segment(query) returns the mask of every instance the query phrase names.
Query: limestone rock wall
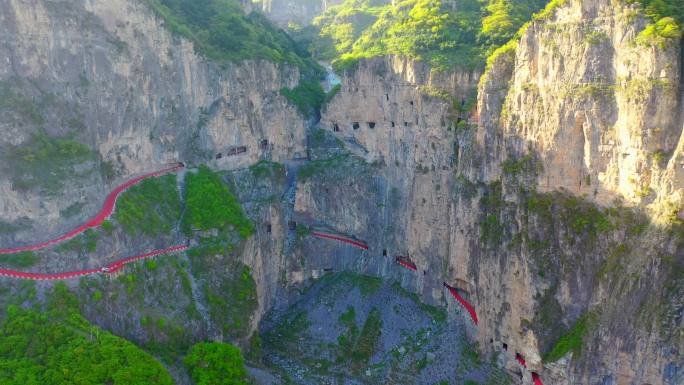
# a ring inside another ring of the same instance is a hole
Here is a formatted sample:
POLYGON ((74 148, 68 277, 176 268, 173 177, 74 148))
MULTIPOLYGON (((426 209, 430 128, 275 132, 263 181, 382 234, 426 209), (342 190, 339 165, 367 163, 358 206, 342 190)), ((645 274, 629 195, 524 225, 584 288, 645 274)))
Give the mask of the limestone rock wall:
MULTIPOLYGON (((681 381, 681 338, 664 338, 660 333, 671 326, 650 327, 661 311, 646 304, 665 301, 663 287, 672 278, 659 256, 667 254, 682 258, 682 245, 657 229, 637 236, 615 228, 596 237, 574 233, 559 205, 547 220, 529 212, 525 191, 554 192, 563 191, 605 208, 618 204, 646 211, 654 222, 682 204, 682 137, 681 48, 677 41, 662 49, 637 44, 634 39, 647 22, 633 7, 617 1, 574 1, 561 5, 550 19, 534 22, 524 34, 515 53, 500 55, 479 84, 478 105, 467 114, 475 128, 459 129, 451 104, 465 98, 478 81, 478 74, 457 72, 438 76, 419 64, 393 57, 363 61, 342 80, 342 90, 325 109, 320 126, 344 142, 348 149, 368 163, 366 171, 351 166, 299 184, 295 209, 305 217, 316 218, 338 230, 368 241, 371 250, 359 258, 355 268, 396 278, 429 301, 453 306, 440 286, 442 280, 465 283, 480 315, 480 329, 473 332, 486 352, 499 352, 503 364, 530 384, 530 371, 521 371, 513 356, 517 351, 527 359, 529 368, 542 374, 546 382, 556 384, 674 384, 681 381), (587 310, 605 309, 582 350, 592 354, 544 366, 540 351, 548 350, 549 336, 568 326, 587 310), (529 326, 547 304, 542 298, 558 304, 558 320, 548 326, 552 332, 529 326), (409 253, 419 269, 418 275, 407 274, 394 266, 392 255, 409 253), (616 248, 628 248, 620 263, 631 274, 603 275, 616 256, 616 248), (491 244, 484 240, 488 220, 498 218, 502 240, 491 244), (533 164, 528 173, 518 174, 503 165, 523 159, 533 164), (501 196, 494 211, 490 198, 501 196), (548 242, 540 256, 539 242, 548 242), (390 258, 380 256, 388 249, 390 258)), ((341 252, 317 246, 318 254, 341 252)))
POLYGON ((662 48, 638 44, 635 39, 648 21, 633 8, 621 1, 569 1, 557 10, 549 20, 533 23, 523 36, 511 65, 513 69, 504 104, 482 105, 483 128, 502 129, 506 148, 499 148, 503 158, 521 156, 532 151, 539 156, 545 168, 538 179, 540 189, 551 190, 562 188, 605 205, 618 198, 632 205, 662 204, 667 199, 682 204, 682 177, 681 150, 678 146, 682 139, 682 58, 680 45, 675 43, 662 48), (489 109, 503 112, 489 116, 489 109))
POLYGON ((283 86, 292 87, 298 83, 298 70, 263 62, 217 65, 195 53, 191 43, 168 32, 161 21, 141 2, 132 0, 98 1, 44 1, 3 0, 0 5, 0 81, 7 82, 18 93, 35 100, 51 99, 50 107, 42 125, 7 124, 0 127, 0 146, 20 145, 39 129, 56 136, 72 136, 91 147, 104 161, 113 164, 118 176, 110 185, 96 173, 78 184, 73 183, 57 197, 15 191, 6 175, 0 175, 0 210, 3 220, 10 221, 27 218, 33 222, 33 228, 14 241, 28 240, 25 235, 38 230, 48 233, 57 233, 71 227, 93 213, 111 187, 134 174, 156 169, 170 162, 207 162, 220 169, 232 169, 246 166, 264 158, 280 161, 305 154, 305 122, 278 92, 283 86), (86 202, 82 216, 66 220, 56 214, 76 201, 86 202), (234 146, 247 146, 247 152, 239 156, 216 158, 219 153, 225 154, 234 146), (77 128, 72 128, 66 120, 78 120, 77 128))

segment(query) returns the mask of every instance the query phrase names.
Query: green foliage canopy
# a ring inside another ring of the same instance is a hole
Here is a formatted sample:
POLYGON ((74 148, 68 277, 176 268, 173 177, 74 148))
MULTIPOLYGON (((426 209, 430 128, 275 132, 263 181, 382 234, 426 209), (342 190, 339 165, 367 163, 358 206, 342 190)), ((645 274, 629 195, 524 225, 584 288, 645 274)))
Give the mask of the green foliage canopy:
POLYGON ((285 32, 277 28, 262 14, 255 11, 246 15, 240 2, 236 0, 145 0, 149 6, 161 16, 172 31, 192 41, 199 52, 211 59, 221 61, 239 61, 251 59, 263 59, 278 63, 294 64, 307 73, 320 72, 320 66, 310 58, 307 52, 296 44, 285 32))
POLYGON ((183 230, 187 235, 193 230, 199 230, 224 229, 231 224, 243 238, 249 237, 254 231, 253 225, 244 213, 238 199, 221 179, 219 175, 213 172, 207 166, 201 166, 196 173, 187 173, 185 184, 185 195, 186 211, 183 220, 183 230))
POLYGON ((117 206, 113 217, 122 225, 125 232, 132 235, 141 233, 148 236, 169 234, 180 217, 181 205, 177 187, 175 174, 169 174, 162 177, 147 179, 125 191, 117 201, 117 206))
POLYGON ((10 385, 42 385, 46 384, 69 385, 110 384, 114 385, 173 384, 171 377, 161 364, 152 357, 131 343, 89 324, 80 314, 76 299, 63 284, 58 284, 50 297, 47 310, 25 309, 13 305, 8 308, 6 319, 0 327, 0 383, 10 385))
MULTIPOLYGON (((373 0, 348 0, 341 4, 331 7, 321 16, 314 21, 319 33, 319 41, 314 39, 310 46, 313 53, 322 59, 333 60, 336 70, 348 69, 357 59, 389 54, 396 54, 426 61, 434 67, 443 69, 457 66, 463 68, 475 68, 483 66, 485 57, 497 47, 506 42, 533 14, 544 6, 545 0, 490 0, 486 1, 472 0, 455 1, 449 0, 405 0, 389 4, 373 0)), ((311 34, 311 30, 305 30, 305 34, 311 34)))
POLYGON ((248 385, 247 374, 242 355, 239 349, 233 345, 222 343, 213 342, 211 343, 199 343, 194 345, 183 360, 189 371, 195 385, 248 385))
POLYGON ((557 361, 566 355, 566 354, 571 351, 578 355, 581 351, 583 338, 587 331, 589 326, 589 317, 585 315, 578 319, 576 323, 563 335, 560 337, 552 348, 544 357, 544 361, 551 362, 557 361))

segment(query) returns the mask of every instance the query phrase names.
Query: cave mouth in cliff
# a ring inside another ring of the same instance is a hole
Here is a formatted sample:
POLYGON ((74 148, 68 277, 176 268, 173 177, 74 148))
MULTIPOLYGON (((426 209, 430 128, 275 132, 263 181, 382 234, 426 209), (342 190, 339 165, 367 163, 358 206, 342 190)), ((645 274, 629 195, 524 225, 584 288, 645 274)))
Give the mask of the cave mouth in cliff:
POLYGON ((360 124, 358 122, 354 122, 352 125, 352 127, 354 130, 358 130, 360 128, 360 124))
POLYGON ((376 125, 376 123, 374 122, 367 122, 368 126, 370 129, 374 129, 376 125))

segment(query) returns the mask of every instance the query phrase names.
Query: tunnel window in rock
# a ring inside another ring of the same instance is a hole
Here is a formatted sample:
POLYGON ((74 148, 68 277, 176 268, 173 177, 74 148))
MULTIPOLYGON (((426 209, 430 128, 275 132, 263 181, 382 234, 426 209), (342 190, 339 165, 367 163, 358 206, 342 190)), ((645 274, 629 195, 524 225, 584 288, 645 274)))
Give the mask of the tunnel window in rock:
POLYGON ((370 129, 374 129, 376 124, 375 122, 367 122, 368 126, 370 129))
POLYGON ((354 130, 358 130, 360 127, 360 126, 358 122, 354 122, 352 126, 352 127, 354 130))
POLYGON ((335 132, 339 132, 340 130, 339 125, 336 123, 334 123, 333 126, 333 131, 335 132))
POLYGON ((266 150, 269 148, 269 141, 267 139, 263 139, 260 143, 260 145, 261 149, 266 150))
POLYGON ((395 123, 393 120, 391 123, 391 127, 394 128, 395 127, 395 123))
POLYGON ((217 155, 216 153, 215 159, 217 159, 217 160, 222 158, 223 156, 223 154, 222 153, 218 153, 217 155))
POLYGON ((288 225, 289 230, 293 230, 292 231, 296 230, 297 226, 297 223, 294 221, 290 221, 289 220, 288 225))

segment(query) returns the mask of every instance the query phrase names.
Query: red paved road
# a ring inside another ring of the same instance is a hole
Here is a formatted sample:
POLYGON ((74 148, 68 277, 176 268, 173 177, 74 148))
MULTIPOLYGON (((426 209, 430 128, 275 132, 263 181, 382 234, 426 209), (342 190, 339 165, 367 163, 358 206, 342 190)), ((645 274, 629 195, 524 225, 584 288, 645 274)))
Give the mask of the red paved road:
POLYGON ((159 255, 187 249, 188 245, 181 245, 144 254, 126 258, 112 263, 106 266, 107 270, 103 268, 99 268, 59 273, 48 274, 24 272, 12 270, 0 269, 0 276, 5 276, 15 278, 33 280, 60 280, 74 278, 98 273, 102 272, 103 273, 111 274, 122 269, 127 264, 135 261, 153 257, 159 255))
POLYGON ((69 232, 57 238, 37 244, 14 248, 0 249, 0 254, 5 254, 37 250, 65 241, 85 231, 90 228, 98 227, 111 215, 115 207, 116 201, 121 193, 131 186, 140 182, 145 179, 162 175, 170 172, 174 172, 184 167, 181 164, 158 171, 142 175, 132 179, 114 189, 107 197, 100 212, 88 222, 69 232))
POLYGON ((532 372, 532 378, 533 380, 535 385, 544 385, 540 377, 536 372, 532 372))
POLYGON ((413 263, 406 259, 401 257, 396 257, 395 259, 397 263, 406 268, 415 271, 417 271, 417 266, 413 263))
POLYGON ((316 237, 335 240, 349 244, 353 246, 364 250, 368 250, 368 246, 361 242, 348 238, 340 236, 328 234, 317 232, 312 232, 311 234, 316 237))
POLYGON ((471 317, 474 324, 477 325, 478 323, 478 318, 474 307, 461 296, 460 296, 455 288, 444 283, 444 285, 449 291, 456 300, 467 310, 471 317))

